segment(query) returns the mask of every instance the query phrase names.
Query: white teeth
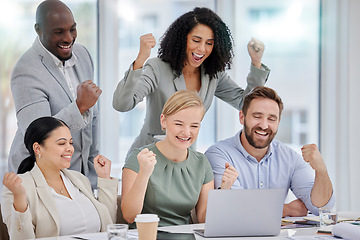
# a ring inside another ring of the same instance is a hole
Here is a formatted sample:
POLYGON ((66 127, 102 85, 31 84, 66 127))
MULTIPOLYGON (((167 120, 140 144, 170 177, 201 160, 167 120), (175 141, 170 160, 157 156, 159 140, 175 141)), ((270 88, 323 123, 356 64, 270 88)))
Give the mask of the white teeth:
POLYGON ((194 53, 193 53, 196 57, 201 58, 205 55, 201 55, 194 53))
POLYGON ((268 133, 264 132, 255 131, 256 133, 264 136, 267 135, 267 134, 268 133))
POLYGON ((64 49, 68 49, 73 45, 71 44, 67 46, 63 46, 59 45, 60 48, 64 49))
POLYGON ((191 138, 185 138, 177 137, 181 140, 183 141, 187 141, 191 138))
POLYGON ((69 158, 70 160, 71 156, 64 156, 64 158, 69 158))

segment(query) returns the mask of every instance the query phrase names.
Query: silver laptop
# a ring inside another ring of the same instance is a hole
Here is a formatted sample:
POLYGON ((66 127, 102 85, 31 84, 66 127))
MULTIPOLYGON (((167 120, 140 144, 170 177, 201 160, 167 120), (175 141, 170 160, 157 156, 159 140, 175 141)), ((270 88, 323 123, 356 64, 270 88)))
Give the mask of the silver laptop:
POLYGON ((198 234, 204 237, 220 237, 243 236, 272 236, 280 234, 283 207, 286 191, 285 189, 236 189, 232 190, 209 190, 205 226, 204 230, 193 230, 198 234))

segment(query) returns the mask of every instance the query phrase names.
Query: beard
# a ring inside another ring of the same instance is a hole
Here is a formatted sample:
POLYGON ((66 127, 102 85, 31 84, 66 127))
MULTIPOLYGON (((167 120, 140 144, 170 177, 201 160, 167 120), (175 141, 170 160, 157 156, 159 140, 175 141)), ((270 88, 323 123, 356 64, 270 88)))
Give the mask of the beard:
POLYGON ((57 56, 60 61, 64 62, 68 60, 72 57, 72 53, 71 52, 70 56, 66 57, 63 57, 57 56))
POLYGON ((270 144, 276 135, 278 131, 274 132, 269 128, 265 129, 265 130, 259 127, 257 127, 250 129, 249 128, 246 123, 246 121, 244 121, 244 130, 245 136, 247 140, 251 146, 257 149, 260 149, 267 148, 270 144), (261 140, 255 139, 255 131, 260 131, 265 132, 268 134, 268 138, 263 140, 261 140))

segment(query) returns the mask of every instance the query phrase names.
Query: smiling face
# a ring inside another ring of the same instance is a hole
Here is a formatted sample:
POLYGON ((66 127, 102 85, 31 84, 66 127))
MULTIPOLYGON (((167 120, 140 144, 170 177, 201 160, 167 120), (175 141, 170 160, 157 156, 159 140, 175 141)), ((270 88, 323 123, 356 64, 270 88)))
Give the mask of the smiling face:
POLYGON ((57 8, 49 11, 46 18, 40 24, 35 24, 35 28, 41 42, 47 50, 56 56, 60 60, 64 62, 69 59, 72 55, 72 47, 74 43, 77 36, 76 24, 74 20, 73 16, 70 10, 65 6, 61 6, 57 8))
POLYGON ((245 138, 240 138, 245 141, 246 139, 247 143, 243 143, 244 147, 248 145, 256 149, 267 149, 271 142, 274 138, 277 132, 280 120, 280 113, 278 104, 273 100, 265 98, 257 98, 252 100, 247 111, 246 117, 243 112, 244 111, 240 111, 240 121, 244 126, 244 130, 245 138))
POLYGON ((165 140, 173 147, 184 150, 191 146, 195 142, 198 135, 201 123, 204 113, 203 108, 195 106, 194 107, 190 107, 182 110, 178 112, 167 116, 161 115, 161 124, 162 128, 166 129, 166 136, 165 140))
POLYGON ((213 32, 209 26, 202 24, 198 24, 193 28, 187 36, 187 45, 186 52, 187 58, 186 63, 192 67, 196 68, 200 66, 204 61, 211 53, 213 49, 214 43, 214 36, 213 32))
POLYGON ((70 167, 70 163, 72 155, 74 151, 73 142, 69 128, 65 126, 61 126, 53 130, 50 134, 48 138, 44 141, 42 145, 40 145, 36 142, 33 147, 34 148, 34 152, 41 155, 41 157, 37 159, 41 165, 45 165, 53 169, 61 169, 70 167))

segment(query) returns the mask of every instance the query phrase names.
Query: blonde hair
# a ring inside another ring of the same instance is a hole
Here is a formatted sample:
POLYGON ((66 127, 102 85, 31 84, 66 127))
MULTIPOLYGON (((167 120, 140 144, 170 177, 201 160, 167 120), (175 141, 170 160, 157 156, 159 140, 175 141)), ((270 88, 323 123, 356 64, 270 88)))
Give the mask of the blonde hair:
POLYGON ((181 90, 176 92, 168 99, 163 108, 162 113, 165 117, 176 113, 182 110, 192 107, 199 107, 202 109, 203 113, 203 117, 205 113, 205 108, 202 101, 196 92, 188 90, 181 90))

